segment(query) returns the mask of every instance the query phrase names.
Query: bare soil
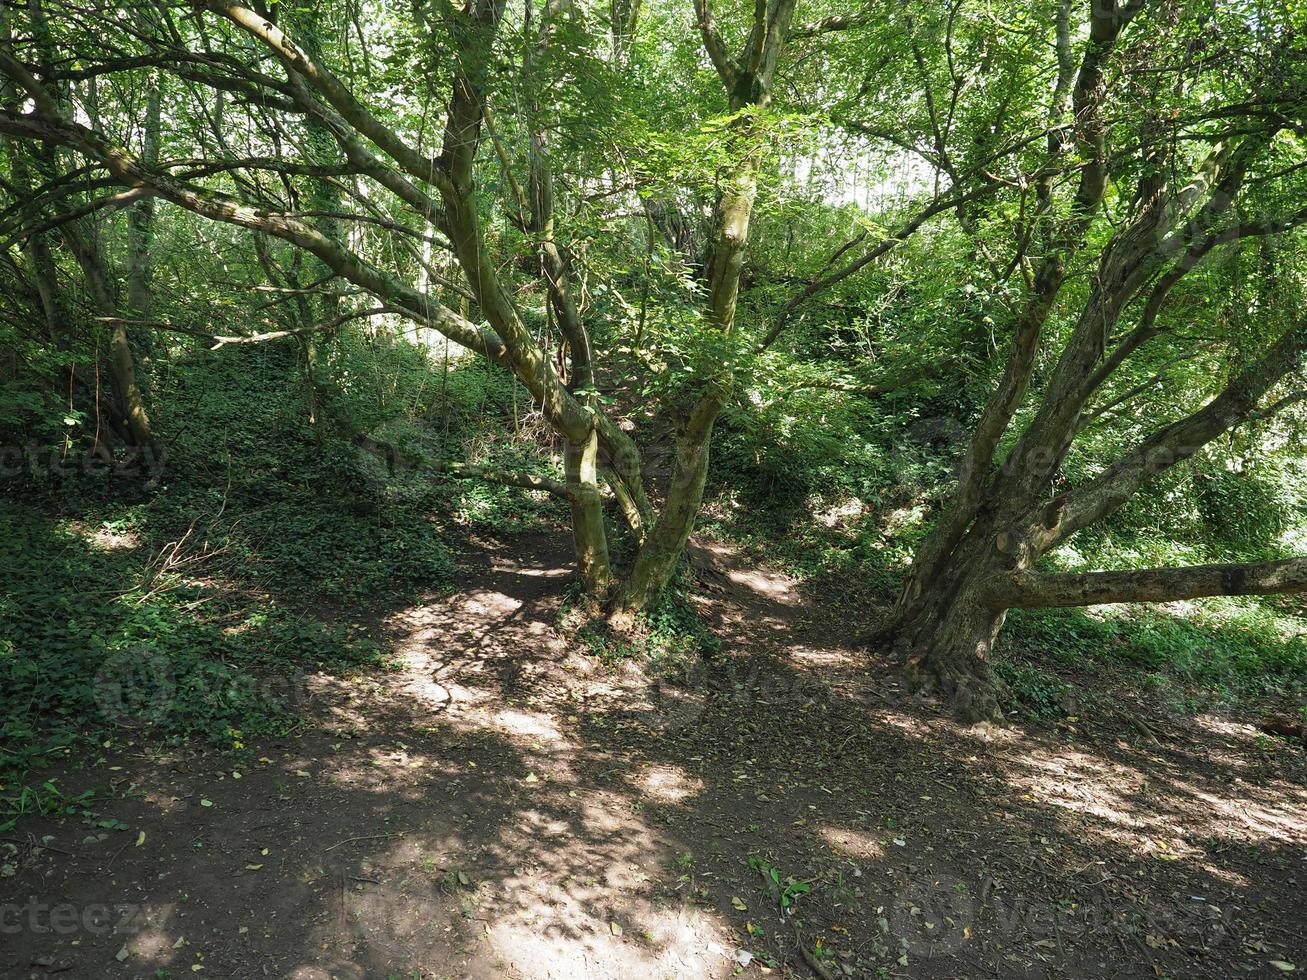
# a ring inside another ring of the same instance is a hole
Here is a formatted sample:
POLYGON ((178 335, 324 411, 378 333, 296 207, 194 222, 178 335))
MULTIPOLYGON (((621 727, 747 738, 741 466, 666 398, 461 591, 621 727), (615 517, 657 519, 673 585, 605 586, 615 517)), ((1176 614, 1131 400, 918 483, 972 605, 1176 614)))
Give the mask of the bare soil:
POLYGON ((102 760, 58 774, 65 793, 96 786, 100 809, 126 830, 72 818, 25 820, 10 839, 17 873, 0 881, 0 976, 318 978, 534 977, 1262 977, 1307 970, 1307 767, 1301 747, 1220 716, 1176 717, 1108 690, 1100 708, 1056 723, 967 728, 912 695, 887 666, 854 646, 857 618, 776 572, 737 569, 728 548, 712 547, 700 608, 725 645, 685 686, 651 683, 635 664, 605 666, 554 628, 571 561, 564 536, 536 535, 489 543, 463 559, 457 594, 382 617, 374 625, 400 655, 401 669, 345 681, 317 675, 295 690, 302 722, 289 737, 250 744, 236 757, 190 749, 165 753, 139 733, 109 743, 102 760))

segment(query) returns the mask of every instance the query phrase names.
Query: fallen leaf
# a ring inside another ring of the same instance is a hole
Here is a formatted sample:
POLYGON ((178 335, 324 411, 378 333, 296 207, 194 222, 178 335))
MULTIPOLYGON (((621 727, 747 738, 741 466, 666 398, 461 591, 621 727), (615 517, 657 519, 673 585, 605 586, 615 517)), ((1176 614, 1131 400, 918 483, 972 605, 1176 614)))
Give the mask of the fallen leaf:
POLYGON ((615 936, 622 936, 624 931, 622 926, 614 920, 610 924, 610 931, 615 936))
POLYGON ((746 903, 737 896, 732 896, 731 901, 732 906, 737 910, 742 911, 747 911, 748 909, 746 903))
POLYGON ((1296 969, 1296 965, 1290 962, 1282 960, 1269 960, 1271 966, 1283 972, 1294 972, 1296 969))
POLYGON ((146 839, 146 832, 140 831, 137 838, 135 846, 139 847, 143 845, 146 839))
POLYGON ((210 808, 214 806, 213 800, 205 799, 201 799, 199 804, 203 807, 210 808))

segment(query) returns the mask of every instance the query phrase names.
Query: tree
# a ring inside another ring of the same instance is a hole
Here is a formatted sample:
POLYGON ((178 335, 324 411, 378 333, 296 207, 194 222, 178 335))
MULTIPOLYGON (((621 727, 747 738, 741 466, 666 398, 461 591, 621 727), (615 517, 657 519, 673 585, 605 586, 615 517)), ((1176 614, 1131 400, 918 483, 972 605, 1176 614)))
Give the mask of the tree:
MULTIPOLYGON (((72 321, 76 318, 60 292, 58 272, 52 250, 52 236, 71 253, 80 272, 92 309, 102 321, 112 321, 108 329, 108 373, 112 381, 112 400, 103 404, 96 390, 93 405, 97 420, 95 450, 104 452, 102 441, 112 433, 119 442, 136 450, 153 449, 150 421, 136 373, 135 359, 125 325, 119 320, 117 281, 109 274, 98 228, 90 216, 75 213, 64 217, 55 232, 45 228, 28 236, 29 271, 55 344, 70 351, 74 344, 72 321), (105 426, 98 424, 103 408, 105 426)), ((59 163, 53 146, 41 146, 31 155, 12 147, 16 191, 24 208, 31 205, 27 199, 31 174, 37 173, 57 183, 59 163)), ((51 30, 43 5, 34 2, 30 8, 30 25, 33 51, 39 64, 50 66, 56 58, 51 30)), ((57 85, 50 91, 42 91, 43 104, 53 112, 70 103, 72 96, 66 85, 57 85)), ((98 99, 94 79, 88 85, 84 106, 93 121, 98 114, 98 99)), ((79 378, 76 360, 70 366, 71 388, 86 384, 87 371, 79 378)), ((6 11, 0 25, 0 39, 7 45, 12 28, 6 11)), ((143 236, 134 255, 143 263, 148 261, 148 240, 143 236)), ((4 87, 2 102, 10 105, 19 91, 11 84, 4 87)), ((155 151, 147 136, 146 157, 155 151)), ((25 67, 21 75, 31 77, 25 67)))
MULTIPOLYGON (((323 414, 316 362, 350 324, 386 317, 430 328, 512 373, 557 439, 562 472, 453 459, 430 460, 433 471, 550 492, 568 504, 580 578, 593 607, 624 628, 655 599, 672 576, 700 510, 719 418, 810 393, 872 398, 948 385, 973 425, 952 492, 917 551, 887 629, 920 673, 956 695, 965 716, 993 715, 999 694, 985 661, 1008 607, 1080 596, 1191 593, 1221 579, 1215 572, 1057 582, 1048 578, 1057 547, 1223 434, 1289 407, 1303 340, 1300 319, 1304 83, 1301 15, 1284 3, 1251 16, 1239 5, 1050 0, 1004 11, 973 2, 845 7, 816 0, 587 5, 577 0, 436 2, 367 11, 367 24, 337 4, 158 3, 120 16, 69 0, 43 0, 47 14, 0 44, 1 131, 15 160, 50 163, 9 188, 1 225, 27 256, 9 267, 56 334, 73 329, 59 287, 76 257, 98 315, 131 366, 129 329, 216 335, 147 304, 140 248, 150 237, 152 200, 217 236, 212 265, 252 254, 269 326, 219 342, 291 340, 302 345, 311 419, 323 414), (118 316, 112 254, 71 247, 129 205, 127 317, 118 316), (160 126, 139 127, 123 104, 97 109, 98 88, 163 92, 160 126), (842 306, 874 306, 890 314, 854 348, 838 337, 842 306), (1267 273, 1246 300, 1236 266, 1254 250, 1267 273), (1214 326, 1195 337, 1185 323, 1205 309, 1214 326), (649 448, 670 441, 665 471, 649 448)), ((1241 570, 1240 584, 1296 582, 1293 571, 1241 570)))
POLYGON ((1066 539, 1110 515, 1155 478, 1241 423, 1276 412, 1302 397, 1282 391, 1307 352, 1307 324, 1292 301, 1265 295, 1252 309, 1261 337, 1185 333, 1195 320, 1214 326, 1226 288, 1206 296, 1194 280, 1264 236, 1289 235, 1307 219, 1300 182, 1305 82, 1301 26, 1288 8, 1271 8, 1254 20, 1223 6, 1188 7, 1094 3, 1073 76, 1065 54, 1076 25, 1058 30, 1061 65, 1051 114, 1061 118, 1060 93, 1069 90, 1068 140, 1052 135, 1053 160, 1034 187, 1033 215, 1017 235, 1013 265, 1024 270, 1026 293, 1010 316, 1007 361, 958 465, 956 489, 916 554, 887 631, 909 652, 913 666, 956 698, 963 717, 985 718, 998 713, 998 692, 987 666, 988 653, 1010 607, 1137 601, 1302 589, 1302 560, 1269 567, 1230 566, 1089 575, 1037 573, 1031 567, 1066 539), (1152 421, 1138 438, 1095 461, 1095 475, 1069 483, 1066 462, 1104 415, 1169 382, 1167 366, 1224 348, 1226 361, 1211 361, 1197 399, 1177 390, 1183 410, 1152 421), (1169 359, 1156 374, 1139 379, 1137 367, 1161 346, 1169 359))

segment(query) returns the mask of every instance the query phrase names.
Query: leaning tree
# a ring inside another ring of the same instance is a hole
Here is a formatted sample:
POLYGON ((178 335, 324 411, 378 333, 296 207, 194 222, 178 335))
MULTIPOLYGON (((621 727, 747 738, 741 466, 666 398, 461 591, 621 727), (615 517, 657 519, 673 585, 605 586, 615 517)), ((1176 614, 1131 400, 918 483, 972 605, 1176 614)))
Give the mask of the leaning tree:
POLYGON ((986 661, 1009 608, 1163 601, 1214 595, 1273 594, 1307 589, 1307 558, 1264 564, 1058 574, 1035 566, 1068 538, 1111 515, 1151 481, 1240 425, 1257 423, 1307 397, 1299 380, 1307 343, 1307 318, 1302 317, 1303 243, 1295 231, 1307 220, 1307 63, 1302 12, 1291 5, 1187 4, 1101 1, 1060 8, 1046 154, 1011 221, 1009 253, 996 257, 995 274, 1019 274, 1024 288, 997 317, 1008 347, 1005 361, 957 465, 957 482, 914 558, 887 628, 922 676, 955 697, 962 716, 981 719, 998 713, 998 692, 986 661), (1274 236, 1280 245, 1252 290, 1236 290, 1230 271, 1274 236), (1067 461, 1088 445, 1092 457, 1072 480, 1067 461), (1123 438, 1104 440, 1100 429, 1111 420, 1123 438))

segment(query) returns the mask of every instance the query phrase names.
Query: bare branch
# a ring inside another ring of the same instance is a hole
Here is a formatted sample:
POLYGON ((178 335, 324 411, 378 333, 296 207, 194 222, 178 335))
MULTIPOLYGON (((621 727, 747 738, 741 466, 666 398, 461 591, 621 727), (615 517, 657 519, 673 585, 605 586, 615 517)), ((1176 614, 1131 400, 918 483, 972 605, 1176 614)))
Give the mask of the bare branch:
MULTIPOLYGON (((932 218, 970 200, 974 200, 993 192, 998 185, 990 184, 970 192, 937 199, 910 218, 891 234, 878 242, 857 259, 811 282, 784 304, 758 348, 759 352, 768 349, 785 329, 793 313, 811 298, 859 271, 907 239, 932 218)), ((851 248, 851 243, 845 243, 826 264, 851 248)))
POLYGON ((1000 577, 988 587, 986 599, 996 609, 1019 608, 1075 607, 1124 602, 1166 602, 1213 596, 1268 595, 1307 592, 1307 557, 1280 561, 1244 564, 1216 564, 1175 568, 1156 568, 1137 570, 1053 574, 1028 571, 1014 572, 1000 577))

